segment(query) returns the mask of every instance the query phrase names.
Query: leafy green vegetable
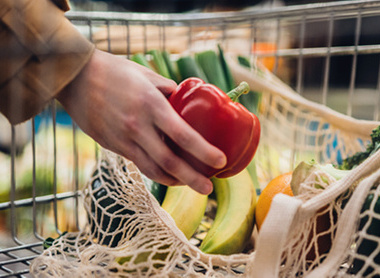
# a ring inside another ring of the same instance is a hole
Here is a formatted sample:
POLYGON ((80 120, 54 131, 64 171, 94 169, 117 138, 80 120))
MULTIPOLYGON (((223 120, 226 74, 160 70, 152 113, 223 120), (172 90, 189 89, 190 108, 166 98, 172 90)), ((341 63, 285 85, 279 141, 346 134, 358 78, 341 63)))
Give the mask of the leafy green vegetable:
POLYGON ((370 156, 380 149, 380 126, 379 126, 373 130, 371 136, 371 143, 369 143, 365 151, 356 153, 353 155, 344 159, 342 163, 338 166, 339 169, 343 169, 348 170, 355 168, 357 166, 370 156))
POLYGON ((244 56, 240 56, 240 54, 237 58, 240 65, 241 65, 250 69, 251 68, 251 64, 249 60, 249 59, 244 56))

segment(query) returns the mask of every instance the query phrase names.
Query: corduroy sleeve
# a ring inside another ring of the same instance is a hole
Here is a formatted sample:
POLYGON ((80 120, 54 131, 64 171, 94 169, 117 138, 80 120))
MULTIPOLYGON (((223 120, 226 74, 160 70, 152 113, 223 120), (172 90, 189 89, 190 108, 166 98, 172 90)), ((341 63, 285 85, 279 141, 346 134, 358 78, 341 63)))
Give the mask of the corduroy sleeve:
POLYGON ((4 114, 12 124, 20 123, 39 113, 52 98, 74 79, 88 61, 93 53, 94 46, 84 37, 77 30, 64 15, 64 11, 68 9, 67 1, 61 0, 36 0, 0 0, 0 112, 4 114))

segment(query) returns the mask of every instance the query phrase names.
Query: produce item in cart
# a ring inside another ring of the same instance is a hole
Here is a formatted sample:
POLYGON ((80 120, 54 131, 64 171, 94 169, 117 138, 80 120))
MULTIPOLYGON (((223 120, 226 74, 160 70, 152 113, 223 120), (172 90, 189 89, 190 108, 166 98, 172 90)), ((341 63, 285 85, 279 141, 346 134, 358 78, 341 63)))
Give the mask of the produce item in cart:
MULTIPOLYGON (((293 171, 293 173, 290 186, 295 196, 307 199, 319 193, 335 182, 341 179, 349 173, 349 171, 337 169, 333 164, 320 164, 313 160, 311 162, 300 162, 293 171)), ((309 261, 322 260, 322 256, 328 253, 332 245, 335 231, 335 227, 338 219, 338 213, 340 213, 344 204, 342 201, 341 203, 337 203, 334 209, 329 209, 329 206, 322 207, 316 212, 315 221, 309 233, 306 249, 306 260, 309 261)))
MULTIPOLYGON (((357 254, 353 261, 349 271, 352 274, 361 274, 361 276, 366 277, 375 273, 375 268, 380 269, 380 254, 379 250, 380 232, 380 184, 372 187, 369 192, 365 200, 360 212, 361 215, 358 230, 360 231, 356 242, 355 253, 357 254), (367 260, 368 256, 372 258, 374 264, 371 265, 367 260)), ((378 274, 376 277, 380 276, 379 270, 377 270, 378 274)))
POLYGON ((379 127, 374 129, 371 134, 371 141, 367 146, 365 151, 355 153, 355 154, 344 159, 342 163, 339 166, 340 169, 343 169, 350 170, 357 166, 370 156, 380 149, 380 125, 379 127))
MULTIPOLYGON (((353 168, 357 167, 366 159, 375 153, 379 147, 380 139, 379 133, 380 127, 373 129, 371 136, 372 142, 368 144, 366 150, 358 152, 344 159, 340 165, 335 166, 331 164, 319 164, 314 161, 308 162, 302 162, 295 168, 291 184, 292 189, 295 195, 302 194, 307 186, 305 182, 312 177, 311 181, 317 177, 321 182, 314 182, 314 191, 323 190, 331 184, 343 178, 351 173, 353 168)), ((327 253, 330 249, 332 244, 334 230, 331 225, 336 225, 339 213, 335 210, 330 211, 325 207, 321 207, 317 213, 316 224, 316 232, 318 236, 317 242, 318 248, 312 247, 307 255, 307 259, 314 260, 316 253, 319 257, 323 254, 327 253)), ((376 202, 371 206, 374 196, 373 192, 367 196, 362 208, 361 213, 367 216, 361 218, 360 223, 358 228, 359 234, 368 233, 380 239, 380 221, 372 216, 369 222, 369 215, 376 213, 380 214, 380 201, 376 202)), ((374 250, 375 241, 372 241, 366 238, 362 239, 357 243, 356 252, 361 255, 368 257, 374 250)), ((351 273, 358 273, 365 263, 362 259, 355 258, 350 269, 351 273)), ((336 206, 338 210, 343 210, 349 200, 348 197, 336 206)), ((377 256, 374 262, 380 264, 380 256, 377 256)), ((370 268, 364 270, 371 272, 370 268)), ((349 191, 344 194, 349 195, 349 191)), ((353 187, 357 186, 354 183, 353 187)))
MULTIPOLYGON (((380 268, 380 253, 377 253, 375 256, 371 255, 376 250, 380 237, 380 202, 379 191, 377 188, 379 185, 372 187, 365 200, 360 212, 361 216, 359 225, 358 227, 359 235, 356 241, 355 251, 357 255, 353 260, 349 270, 350 274, 356 274, 360 273, 365 276, 370 275, 376 266, 370 266, 366 265, 365 260, 370 256, 372 256, 373 262, 380 268)), ((369 157, 375 154, 380 148, 380 126, 372 130, 371 137, 371 142, 367 145, 365 150, 356 153, 345 158, 337 167, 344 170, 334 170, 328 172, 338 173, 338 179, 350 173, 354 168, 358 166, 369 157)), ((334 166, 328 165, 331 169, 334 166)))
POLYGON ((179 58, 176 62, 179 74, 183 80, 193 77, 197 77, 205 81, 206 82, 208 82, 207 78, 205 74, 201 68, 198 65, 193 56, 184 56, 179 58))
POLYGON ((227 92, 232 89, 229 85, 228 81, 225 77, 224 71, 219 59, 220 58, 215 51, 211 50, 200 52, 195 54, 195 58, 198 64, 203 70, 207 78, 208 82, 216 86, 224 92, 227 92))
MULTIPOLYGON (((117 246, 122 239, 124 238, 127 231, 123 231, 121 228, 127 225, 128 220, 123 216, 127 214, 133 215, 135 212, 120 204, 115 203, 115 199, 111 196, 119 194, 121 185, 115 180, 113 172, 108 170, 105 165, 101 165, 100 170, 96 169, 92 175, 93 179, 91 183, 90 191, 91 197, 90 210, 91 214, 88 217, 91 231, 99 244, 106 245, 113 247, 117 246), (113 233, 118 230, 120 232, 113 233)), ((165 195, 166 186, 150 180, 144 176, 143 177, 145 185, 151 194, 155 197, 157 201, 161 203, 165 195)))
POLYGON ((197 192, 191 188, 187 186, 171 186, 167 188, 165 197, 162 204, 162 208, 169 213, 175 222, 177 226, 184 234, 186 238, 190 239, 197 229, 200 224, 205 213, 208 199, 208 196, 197 192))
POLYGON ((228 255, 242 252, 247 245, 247 243, 251 236, 254 226, 254 212, 256 205, 257 197, 255 187, 247 170, 245 169, 232 177, 219 179, 213 178, 214 189, 216 194, 217 206, 216 216, 212 225, 206 236, 202 242, 200 248, 204 253, 221 254, 228 255))
POLYGON ((244 169, 251 161, 255 153, 259 143, 260 133, 260 124, 258 118, 239 103, 235 102, 239 95, 243 93, 247 93, 249 89, 245 83, 241 83, 236 89, 227 94, 223 92, 217 87, 211 84, 207 84, 202 80, 198 78, 188 78, 179 84, 177 88, 169 97, 169 101, 180 116, 204 137, 208 141, 223 151, 227 158, 227 163, 224 168, 220 169, 213 168, 204 164, 174 143, 170 138, 165 138, 173 151, 185 160, 195 169, 208 177, 214 177, 223 178, 235 175, 244 169))
MULTIPOLYGON (((315 194, 333 182, 340 179, 347 174, 348 171, 336 169, 332 164, 323 165, 313 162, 302 162, 292 171, 278 176, 269 182, 260 195, 255 213, 257 226, 259 231, 269 211, 274 196, 280 193, 292 196, 299 196, 309 189, 301 188, 306 180, 310 179, 313 184, 316 188, 315 194), (325 181, 323 183, 317 182, 316 177, 321 178, 325 181)), ((321 207, 316 213, 316 218, 315 225, 307 236, 305 257, 307 261, 313 261, 329 251, 332 244, 333 233, 332 224, 336 224, 337 219, 337 215, 335 211, 330 212, 327 207, 321 207)))
POLYGON ((293 197, 293 192, 290 185, 292 178, 292 172, 288 172, 280 175, 271 180, 262 191, 259 196, 255 213, 255 219, 256 225, 259 231, 264 221, 267 214, 269 212, 270 206, 275 195, 280 193, 288 195, 293 197))
MULTIPOLYGON (((308 177, 314 173, 318 172, 326 182, 327 186, 332 182, 340 179, 347 175, 351 171, 347 170, 342 170, 337 168, 331 164, 321 164, 315 161, 314 159, 309 162, 305 162, 307 161, 300 162, 294 170, 291 181, 291 187, 294 195, 299 195, 302 190, 302 184, 308 177)), ((325 187, 320 183, 316 183, 316 189, 324 189, 325 187)))

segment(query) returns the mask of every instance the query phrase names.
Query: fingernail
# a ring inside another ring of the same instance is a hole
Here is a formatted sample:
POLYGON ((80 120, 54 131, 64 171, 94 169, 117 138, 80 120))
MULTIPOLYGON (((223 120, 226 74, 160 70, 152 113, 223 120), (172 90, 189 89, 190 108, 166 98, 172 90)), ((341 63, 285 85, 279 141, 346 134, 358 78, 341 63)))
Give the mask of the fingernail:
POLYGON ((222 156, 221 156, 217 159, 216 163, 215 168, 222 168, 226 165, 227 161, 227 159, 225 155, 222 156))
POLYGON ((200 193, 205 195, 209 195, 212 191, 213 189, 213 185, 210 181, 210 183, 203 184, 205 185, 201 188, 201 192, 200 193))

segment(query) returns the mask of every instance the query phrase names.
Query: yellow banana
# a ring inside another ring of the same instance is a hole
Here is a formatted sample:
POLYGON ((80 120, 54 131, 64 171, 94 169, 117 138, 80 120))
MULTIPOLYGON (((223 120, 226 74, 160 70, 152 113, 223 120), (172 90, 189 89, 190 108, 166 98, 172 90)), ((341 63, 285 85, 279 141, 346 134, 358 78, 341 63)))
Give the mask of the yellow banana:
POLYGON ((213 223, 205 238, 201 244, 200 248, 204 253, 219 254, 223 254, 227 255, 243 251, 244 247, 251 235, 254 225, 254 212, 257 200, 256 190, 248 171, 246 169, 233 177, 222 179, 213 178, 214 187, 217 203, 217 209, 215 218, 213 223))
MULTIPOLYGON (((166 191, 165 197, 161 205, 162 208, 169 213, 174 220, 178 228, 183 232, 187 239, 190 239, 200 224, 205 212, 207 204, 208 196, 199 193, 187 186, 169 186, 166 191)), ((146 262, 148 257, 151 255, 151 252, 146 252, 141 254, 135 259, 135 263, 146 262)), ((132 257, 122 257, 115 259, 120 265, 130 261, 132 257)), ((169 253, 157 253, 153 258, 158 259, 165 260, 168 254, 169 253)))
POLYGON ((194 190, 188 186, 171 186, 168 187, 161 207, 171 215, 175 222, 177 226, 184 234, 188 239, 192 236, 200 224, 205 212, 207 204, 208 196, 199 193, 194 190))

